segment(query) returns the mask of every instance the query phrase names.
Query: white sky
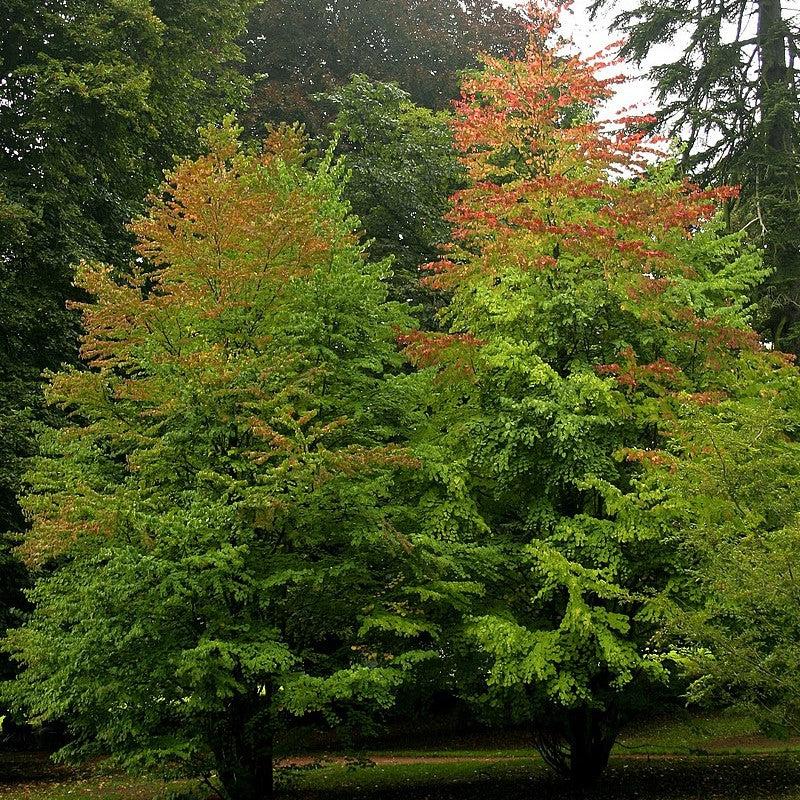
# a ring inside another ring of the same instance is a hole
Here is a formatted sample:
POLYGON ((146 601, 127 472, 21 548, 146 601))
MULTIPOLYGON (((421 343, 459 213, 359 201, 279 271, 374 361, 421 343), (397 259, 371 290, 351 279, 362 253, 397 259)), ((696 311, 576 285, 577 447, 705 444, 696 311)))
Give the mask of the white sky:
MULTIPOLYGON (((589 55, 599 50, 611 42, 621 38, 620 33, 610 29, 612 20, 621 10, 633 4, 629 2, 615 2, 606 7, 591 21, 589 17, 588 8, 590 4, 589 0, 576 0, 570 10, 563 15, 563 32, 572 38, 585 55, 589 55)), ((636 104, 638 113, 647 113, 656 109, 652 96, 652 85, 644 76, 650 63, 655 63, 656 59, 651 58, 639 68, 628 63, 622 69, 631 79, 618 88, 618 97, 610 104, 612 108, 625 107, 636 104)))
MULTIPOLYGON (((583 54, 590 55, 600 50, 608 44, 621 38, 621 34, 611 29, 611 21, 621 11, 637 6, 636 0, 614 0, 596 16, 595 20, 590 20, 588 10, 592 0, 575 0, 570 10, 564 13, 562 19, 562 33, 573 39, 583 54)), ((656 106, 651 83, 644 77, 650 65, 676 60, 680 52, 679 47, 662 45, 655 48, 650 58, 640 68, 630 64, 625 65, 622 71, 630 77, 629 82, 618 87, 618 97, 608 105, 612 110, 636 104, 638 113, 648 113, 654 110, 656 106)), ((519 4, 514 0, 500 0, 504 5, 513 6, 519 4)))

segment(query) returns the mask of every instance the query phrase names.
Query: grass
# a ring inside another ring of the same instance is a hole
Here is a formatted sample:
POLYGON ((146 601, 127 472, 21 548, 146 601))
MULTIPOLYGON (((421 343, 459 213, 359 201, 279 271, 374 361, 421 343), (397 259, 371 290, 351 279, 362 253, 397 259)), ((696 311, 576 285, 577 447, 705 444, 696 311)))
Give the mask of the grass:
MULTIPOLYGON (((759 735, 752 721, 732 714, 686 715, 681 717, 654 721, 627 729, 616 746, 604 785, 597 793, 598 800, 783 800, 800 800, 800 741, 770 741, 759 735)), ((371 766, 349 766, 338 760, 307 768, 281 770, 282 795, 289 800, 495 800, 556 800, 569 796, 531 749, 516 747, 468 750, 456 747, 436 750, 397 749, 374 754, 381 762, 371 766)), ((122 776, 77 773, 50 765, 41 756, 23 755, 0 760, 0 800, 155 800, 164 796, 165 784, 154 780, 138 780, 122 776)))
POLYGON ((761 735, 755 722, 750 718, 734 713, 685 713, 684 714, 633 726, 624 732, 618 740, 614 752, 618 754, 648 753, 653 754, 740 754, 770 752, 800 752, 800 742, 793 740, 768 739, 761 735))
POLYGON ((164 794, 165 786, 161 781, 136 779, 125 776, 106 776, 98 777, 68 778, 53 782, 16 783, 4 787, 0 784, 0 799, 5 800, 155 800, 164 794))
MULTIPOLYGON (((461 762, 440 765, 375 767, 345 776, 340 772, 309 776, 307 783, 292 790, 288 796, 305 800, 344 800, 348 798, 370 800, 493 800, 567 800, 569 793, 540 763, 525 764, 520 763, 482 764, 461 762)), ((800 761, 788 756, 752 756, 681 756, 675 759, 653 758, 649 760, 617 757, 613 760, 603 785, 596 794, 596 800, 732 800, 800 800, 800 761)))

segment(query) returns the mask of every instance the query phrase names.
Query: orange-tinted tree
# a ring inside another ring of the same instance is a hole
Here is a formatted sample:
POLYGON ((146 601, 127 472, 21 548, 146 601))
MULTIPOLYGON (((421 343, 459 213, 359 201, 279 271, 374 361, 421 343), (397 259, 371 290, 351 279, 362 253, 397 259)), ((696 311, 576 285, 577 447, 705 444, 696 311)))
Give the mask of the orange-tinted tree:
POLYGON ((76 737, 67 754, 109 753, 127 767, 204 776, 230 800, 259 800, 272 795, 272 742, 286 718, 321 713, 343 725, 349 714, 389 705, 429 630, 394 593, 406 578, 408 543, 394 525, 392 486, 398 471, 414 468, 392 423, 395 400, 384 377, 398 363, 393 327, 408 324, 400 307, 386 301, 382 264, 366 264, 346 205, 339 198, 341 169, 326 159, 316 171, 306 171, 299 135, 290 128, 271 135, 260 153, 242 150, 233 125, 205 131, 208 155, 180 163, 135 228, 138 258, 126 278, 107 265, 83 265, 78 281, 93 300, 79 305, 85 328, 82 345, 83 366, 52 375, 48 398, 70 414, 70 424, 43 434, 24 504, 33 524, 21 550, 33 568, 44 568, 31 595, 37 610, 10 642, 24 670, 9 692, 34 721, 63 718, 76 737))
POLYGON ((420 451, 437 464, 440 498, 430 503, 429 530, 450 552, 458 540, 462 558, 483 588, 464 618, 463 636, 483 656, 487 695, 504 697, 521 715, 534 718, 540 749, 549 763, 579 783, 591 783, 602 773, 621 722, 642 692, 666 681, 669 673, 655 637, 671 610, 686 599, 685 562, 660 502, 672 501, 644 481, 652 468, 679 469, 687 452, 677 431, 682 410, 702 408, 737 390, 738 376, 755 364, 764 380, 783 362, 765 352, 748 322, 744 297, 761 275, 758 257, 741 247, 741 237, 724 235, 715 215, 717 202, 734 193, 728 189, 708 191, 675 179, 662 143, 645 135, 646 119, 622 116, 603 120, 604 106, 619 81, 603 53, 589 59, 573 55, 556 34, 557 12, 543 11, 525 58, 512 61, 487 57, 483 69, 465 82, 453 130, 472 184, 453 197, 456 244, 431 266, 427 282, 452 294, 442 319, 448 333, 404 336, 408 358, 432 371, 433 414, 420 451))

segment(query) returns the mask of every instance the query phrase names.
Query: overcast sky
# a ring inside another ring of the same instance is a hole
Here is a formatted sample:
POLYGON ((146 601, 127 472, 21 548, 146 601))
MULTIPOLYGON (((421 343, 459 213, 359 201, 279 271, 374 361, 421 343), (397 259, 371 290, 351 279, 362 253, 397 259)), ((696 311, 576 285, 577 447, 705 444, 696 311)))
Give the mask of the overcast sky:
MULTIPOLYGON (((610 43, 621 38, 618 32, 611 30, 611 21, 620 11, 635 6, 637 0, 618 0, 612 3, 593 20, 589 18, 588 9, 592 0, 575 0, 570 10, 563 14, 562 32, 573 39, 577 47, 586 55, 593 54, 610 43)), ((679 52, 678 48, 670 46, 660 46, 646 64, 640 67, 625 65, 624 72, 631 77, 629 82, 619 88, 619 97, 609 106, 616 108, 637 104, 639 112, 644 113, 654 110, 655 105, 652 95, 652 85, 643 76, 651 64, 675 60, 679 52)), ((505 4, 511 6, 518 5, 514 0, 500 0, 505 4)))

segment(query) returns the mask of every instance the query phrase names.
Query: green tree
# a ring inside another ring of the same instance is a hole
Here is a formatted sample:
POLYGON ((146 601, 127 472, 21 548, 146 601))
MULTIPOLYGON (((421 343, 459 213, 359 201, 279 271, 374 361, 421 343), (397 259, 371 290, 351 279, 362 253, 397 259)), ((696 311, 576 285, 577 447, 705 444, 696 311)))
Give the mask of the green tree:
POLYGON ((71 423, 43 435, 24 504, 34 520, 22 551, 31 564, 44 568, 30 596, 36 607, 28 622, 10 635, 10 647, 24 669, 7 693, 35 722, 63 718, 76 735, 69 756, 109 753, 127 767, 205 776, 230 800, 259 800, 272 794, 272 740, 287 718, 317 713, 336 723, 387 705, 430 636, 429 627, 398 594, 408 571, 408 541, 396 525, 395 474, 415 467, 392 423, 398 391, 382 376, 400 362, 392 328, 409 323, 400 306, 387 302, 381 277, 386 265, 365 262, 347 206, 338 196, 342 169, 326 158, 315 172, 307 171, 296 130, 275 132, 260 153, 242 150, 233 125, 205 130, 209 154, 178 165, 135 228, 139 258, 126 280, 110 267, 83 265, 78 283, 94 300, 83 304, 82 366, 53 375, 48 398, 69 413, 71 423))
POLYGON ((374 80, 398 83, 409 94, 414 102, 433 109, 443 109, 458 93, 458 72, 475 65, 478 51, 504 55, 525 44, 524 16, 494 0, 385 0, 379 3, 372 0, 306 0, 300 3, 289 0, 266 0, 253 11, 244 46, 247 56, 247 74, 256 79, 248 116, 248 126, 258 134, 265 121, 303 121, 312 131, 321 128, 321 109, 312 98, 348 82, 353 74, 365 74, 374 80))
POLYGON ((0 320, 0 532, 21 530, 24 524, 16 499, 24 458, 32 454, 32 423, 49 416, 42 408, 42 372, 76 360, 78 323, 64 303, 74 295, 72 266, 84 257, 122 261, 131 244, 124 224, 142 210, 146 194, 158 184, 174 153, 192 153, 197 147, 196 127, 209 117, 217 117, 244 96, 246 83, 232 67, 239 53, 233 41, 246 23, 250 0, 166 2, 59 0, 9 0, 0 8, 0 320))
POLYGON ((374 83, 360 75, 328 98, 339 109, 332 128, 345 163, 351 174, 345 192, 370 241, 370 254, 375 260, 393 257, 391 294, 394 299, 416 305, 422 304, 425 324, 432 323, 434 316, 434 295, 419 283, 419 268, 436 258, 440 244, 450 239, 450 225, 445 218, 450 206, 450 197, 463 182, 464 174, 452 141, 452 133, 446 116, 415 105, 408 94, 395 85, 374 83))
MULTIPOLYGON (((741 200, 731 208, 734 225, 747 228, 764 252, 765 264, 773 271, 757 294, 761 308, 759 326, 777 348, 797 353, 800 343, 800 249, 797 242, 796 223, 800 209, 797 126, 800 119, 800 99, 796 79, 799 32, 790 8, 779 0, 737 0, 728 3, 682 1, 662 4, 643 2, 617 16, 616 24, 628 37, 621 54, 639 64, 659 45, 671 44, 680 55, 676 60, 650 68, 661 106, 659 121, 664 130, 686 141, 682 166, 701 181, 742 185, 741 200)), ((606 0, 597 0, 595 10, 607 4, 606 0)))
POLYGON ((800 728, 800 685, 797 678, 800 661, 800 604, 795 579, 800 531, 798 524, 800 457, 800 383, 797 369, 753 359, 740 365, 733 384, 712 403, 696 409, 687 408, 675 423, 675 435, 690 456, 677 471, 656 471, 651 477, 651 488, 670 500, 654 511, 663 515, 664 523, 677 533, 681 548, 691 556, 691 574, 697 589, 697 600, 672 621, 666 640, 675 644, 675 658, 693 680, 687 696, 694 702, 741 705, 771 732, 796 733, 800 728))
POLYGON ((687 595, 686 560, 646 481, 650 468, 663 464, 679 469, 688 454, 671 437, 671 422, 682 407, 701 408, 718 390, 734 391, 739 368, 750 359, 770 359, 747 324, 745 295, 764 274, 758 256, 742 247, 742 234, 726 235, 714 217, 716 203, 732 194, 728 189, 707 192, 673 178, 673 163, 652 164, 662 149, 641 131, 647 119, 600 121, 596 112, 613 93, 615 80, 603 77, 604 57, 584 60, 548 43, 557 19, 545 16, 524 61, 487 58, 484 69, 465 83, 454 130, 471 183, 454 197, 455 248, 435 266, 428 282, 453 293, 442 319, 449 333, 412 333, 404 341, 413 362, 433 367, 430 423, 419 436, 438 483, 427 502, 434 508, 429 523, 443 554, 459 549, 458 564, 482 587, 466 605, 464 635, 485 655, 481 673, 490 704, 503 697, 534 723, 540 749, 547 762, 579 784, 592 783, 602 773, 620 724, 638 696, 670 677, 656 635, 687 595))

